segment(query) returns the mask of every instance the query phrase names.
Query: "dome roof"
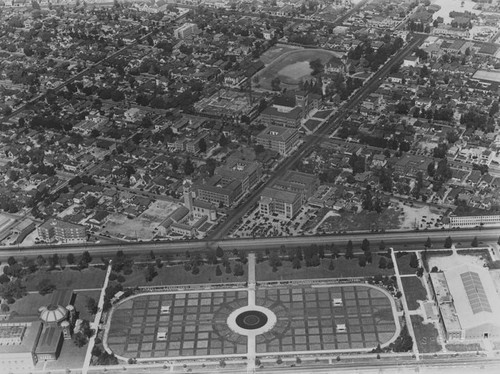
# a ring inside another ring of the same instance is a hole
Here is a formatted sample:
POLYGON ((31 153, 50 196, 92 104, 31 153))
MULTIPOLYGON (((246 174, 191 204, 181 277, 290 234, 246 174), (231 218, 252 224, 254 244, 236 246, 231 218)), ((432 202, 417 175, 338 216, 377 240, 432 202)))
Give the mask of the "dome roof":
POLYGON ((67 309, 60 305, 56 305, 52 304, 45 307, 40 308, 40 319, 45 322, 52 323, 57 323, 65 319, 67 314, 67 309))

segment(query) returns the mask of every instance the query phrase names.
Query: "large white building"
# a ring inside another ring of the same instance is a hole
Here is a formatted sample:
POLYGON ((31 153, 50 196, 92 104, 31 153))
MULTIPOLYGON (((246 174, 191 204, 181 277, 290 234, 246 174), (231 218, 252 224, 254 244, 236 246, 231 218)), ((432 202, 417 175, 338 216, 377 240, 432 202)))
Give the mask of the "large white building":
POLYGON ((450 220, 449 227, 465 227, 488 226, 500 226, 500 214, 495 215, 480 215, 462 216, 450 215, 450 220))
POLYGON ((174 30, 174 37, 178 39, 186 39, 191 37, 197 34, 198 33, 198 29, 196 24, 192 23, 186 23, 174 30))
POLYGON ((496 340, 500 339, 500 299, 488 270, 475 265, 460 265, 441 272, 429 273, 435 299, 438 305, 440 321, 444 329, 447 340, 474 340, 491 339, 496 340))

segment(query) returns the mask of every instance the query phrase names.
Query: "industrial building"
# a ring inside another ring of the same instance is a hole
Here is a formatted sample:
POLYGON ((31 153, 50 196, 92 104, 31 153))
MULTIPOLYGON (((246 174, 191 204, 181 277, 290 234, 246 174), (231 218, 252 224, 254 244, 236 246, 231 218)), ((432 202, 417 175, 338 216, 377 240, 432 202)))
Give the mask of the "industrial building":
POLYGON ((483 267, 472 265, 460 265, 442 272, 431 272, 429 275, 435 300, 439 309, 439 318, 445 332, 446 339, 450 341, 457 340, 476 340, 489 339, 496 340, 500 339, 500 321, 498 317, 500 313, 500 299, 488 270, 483 267))

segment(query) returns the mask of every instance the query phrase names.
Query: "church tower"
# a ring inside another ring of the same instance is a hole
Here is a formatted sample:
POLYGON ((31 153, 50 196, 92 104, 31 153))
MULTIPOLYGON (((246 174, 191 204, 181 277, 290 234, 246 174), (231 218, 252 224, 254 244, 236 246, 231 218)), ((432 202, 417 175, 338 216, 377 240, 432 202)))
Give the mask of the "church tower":
POLYGON ((190 214, 192 214, 193 210, 193 205, 192 186, 192 182, 189 180, 185 180, 183 184, 183 194, 185 207, 189 209, 190 214))

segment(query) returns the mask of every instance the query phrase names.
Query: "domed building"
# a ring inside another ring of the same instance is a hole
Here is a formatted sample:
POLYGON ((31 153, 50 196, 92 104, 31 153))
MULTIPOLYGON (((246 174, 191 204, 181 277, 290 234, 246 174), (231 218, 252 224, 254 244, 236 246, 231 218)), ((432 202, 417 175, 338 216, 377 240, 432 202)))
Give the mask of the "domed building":
POLYGON ((50 304, 51 305, 39 307, 39 311, 40 315, 39 316, 42 321, 49 324, 54 323, 56 324, 66 319, 68 314, 68 310, 64 307, 60 305, 50 304))
MULTIPOLYGON (((76 312, 74 306, 76 295, 71 289, 61 289, 51 293, 48 305, 40 307, 38 311, 38 317, 28 320, 14 316, 6 323, 0 323, 0 372, 29 372, 34 370, 37 362, 48 360, 57 360, 61 351, 62 346, 65 339, 71 339, 73 330, 76 320, 76 312)), ((36 315, 36 309, 29 314, 36 315)))

